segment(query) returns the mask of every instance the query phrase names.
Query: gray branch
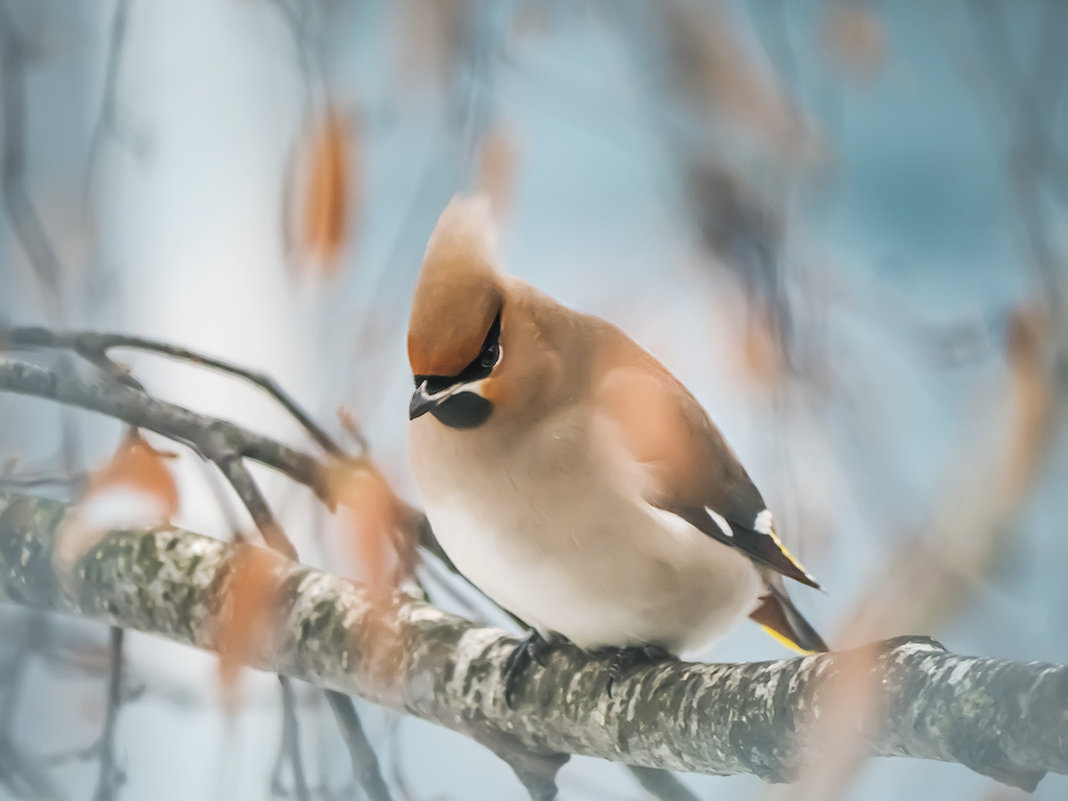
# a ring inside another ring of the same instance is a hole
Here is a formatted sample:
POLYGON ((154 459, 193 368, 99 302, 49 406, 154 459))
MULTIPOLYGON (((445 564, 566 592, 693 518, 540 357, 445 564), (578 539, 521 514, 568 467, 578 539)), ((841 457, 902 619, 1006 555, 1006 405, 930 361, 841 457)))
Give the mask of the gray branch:
MULTIPOLYGON (((1009 784, 1032 789, 1046 771, 1068 773, 1068 667, 953 655, 925 638, 890 640, 860 649, 779 661, 742 664, 668 663, 642 668, 606 694, 607 658, 566 646, 552 653, 545 668, 535 665, 519 680, 513 711, 504 702, 500 670, 515 640, 406 596, 394 597, 386 623, 397 647, 383 644, 381 605, 361 586, 280 558, 277 570, 280 592, 277 623, 252 661, 253 666, 347 693, 432 721, 502 748, 519 747, 533 754, 576 753, 643 766, 715 774, 753 773, 768 781, 791 781, 842 732, 828 732, 820 721, 834 717, 835 692, 863 677, 874 694, 876 714, 854 716, 852 737, 872 756, 903 756, 957 762, 1009 784)), ((89 550, 71 561, 61 524, 68 507, 62 503, 13 492, 0 493, 0 598, 35 608, 93 619, 213 651, 218 621, 231 613, 226 593, 232 579, 233 546, 170 526, 105 533, 89 550)))
POLYGON ((235 454, 275 469, 313 490, 318 496, 328 502, 325 473, 319 462, 306 454, 258 435, 234 423, 193 412, 180 406, 157 399, 138 389, 95 376, 83 377, 73 370, 62 372, 19 361, 0 359, 0 390, 47 399, 113 417, 187 445, 204 458, 214 462, 235 454))

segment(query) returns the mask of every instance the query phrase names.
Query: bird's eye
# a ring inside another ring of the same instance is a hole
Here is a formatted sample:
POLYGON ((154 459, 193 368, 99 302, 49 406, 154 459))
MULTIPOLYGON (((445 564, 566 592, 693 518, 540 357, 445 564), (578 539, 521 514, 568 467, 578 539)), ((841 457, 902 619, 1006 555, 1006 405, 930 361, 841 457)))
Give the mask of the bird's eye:
POLYGON ((480 356, 480 363, 481 367, 488 370, 492 368, 498 361, 500 349, 498 343, 494 342, 484 349, 480 356))

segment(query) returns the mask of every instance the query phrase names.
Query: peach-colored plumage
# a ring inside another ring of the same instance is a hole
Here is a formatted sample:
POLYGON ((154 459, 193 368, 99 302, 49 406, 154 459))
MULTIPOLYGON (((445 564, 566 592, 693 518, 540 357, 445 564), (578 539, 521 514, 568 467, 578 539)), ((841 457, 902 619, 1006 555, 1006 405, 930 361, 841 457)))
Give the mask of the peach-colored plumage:
POLYGON ((430 521, 445 551, 465 575, 495 601, 541 632, 557 631, 583 647, 656 645, 676 653, 703 645, 758 608, 763 598, 783 614, 761 616, 761 621, 787 619, 785 636, 806 648, 823 648, 823 643, 788 600, 779 573, 815 585, 781 545, 759 492, 700 404, 667 369, 611 323, 566 307, 529 285, 499 270, 488 204, 481 198, 456 198, 447 206, 430 240, 413 304, 407 347, 417 385, 410 409, 409 449, 413 469, 430 521))

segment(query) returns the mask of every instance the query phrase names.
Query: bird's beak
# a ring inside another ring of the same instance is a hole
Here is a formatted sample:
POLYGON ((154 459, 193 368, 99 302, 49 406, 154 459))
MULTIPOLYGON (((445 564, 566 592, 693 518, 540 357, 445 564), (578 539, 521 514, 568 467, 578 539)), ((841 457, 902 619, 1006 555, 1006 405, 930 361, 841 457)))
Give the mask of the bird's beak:
MULTIPOLYGON (((481 403, 476 406, 489 408, 489 404, 484 399, 481 393, 481 389, 484 379, 454 384, 433 394, 428 392, 428 383, 425 379, 413 392, 409 406, 409 419, 413 420, 428 412, 432 412, 454 396, 459 395, 467 397, 467 393, 477 396, 481 403)), ((476 415, 480 422, 485 418, 485 414, 476 415)), ((470 417, 472 411, 468 406, 466 417, 470 417)), ((449 423, 455 426, 457 422, 449 423)))
POLYGON ((409 408, 409 419, 413 420, 432 410, 436 406, 441 402, 441 396, 436 397, 432 396, 427 393, 427 381, 424 380, 414 391, 411 397, 409 408))

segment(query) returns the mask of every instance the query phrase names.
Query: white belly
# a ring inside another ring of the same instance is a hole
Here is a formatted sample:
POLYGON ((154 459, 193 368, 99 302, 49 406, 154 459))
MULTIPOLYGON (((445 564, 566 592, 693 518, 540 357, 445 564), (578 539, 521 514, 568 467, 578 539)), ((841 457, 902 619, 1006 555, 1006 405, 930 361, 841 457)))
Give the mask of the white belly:
POLYGON ((657 644, 676 654, 706 645, 754 609, 764 586, 753 564, 738 552, 715 541, 682 520, 643 501, 633 469, 603 469, 604 452, 591 451, 585 431, 565 425, 552 434, 550 442, 524 442, 485 469, 473 469, 471 460, 444 459, 452 448, 426 447, 468 433, 448 430, 431 418, 425 422, 444 430, 429 430, 412 449, 412 462, 430 521, 444 550, 464 574, 493 600, 541 632, 556 631, 583 647, 657 644))

